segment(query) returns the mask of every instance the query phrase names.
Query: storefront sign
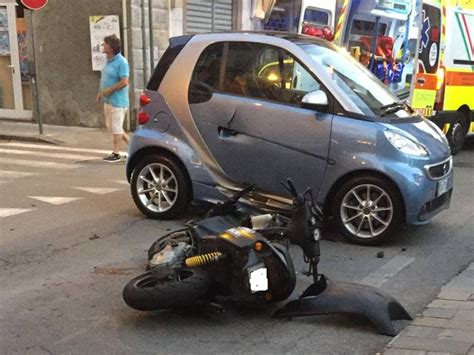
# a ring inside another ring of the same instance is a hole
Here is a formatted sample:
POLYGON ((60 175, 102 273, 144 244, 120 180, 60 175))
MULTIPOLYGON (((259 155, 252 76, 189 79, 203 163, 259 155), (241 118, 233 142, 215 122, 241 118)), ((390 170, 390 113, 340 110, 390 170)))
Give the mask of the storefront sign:
POLYGON ((37 10, 41 9, 47 5, 48 1, 49 0, 21 0, 21 3, 26 7, 29 9, 33 10, 37 10))
POLYGON ((90 16, 90 26, 91 46, 92 68, 94 71, 98 71, 102 70, 106 62, 106 56, 103 52, 103 42, 104 38, 110 35, 114 34, 120 38, 120 33, 119 16, 113 15, 107 16, 90 16))

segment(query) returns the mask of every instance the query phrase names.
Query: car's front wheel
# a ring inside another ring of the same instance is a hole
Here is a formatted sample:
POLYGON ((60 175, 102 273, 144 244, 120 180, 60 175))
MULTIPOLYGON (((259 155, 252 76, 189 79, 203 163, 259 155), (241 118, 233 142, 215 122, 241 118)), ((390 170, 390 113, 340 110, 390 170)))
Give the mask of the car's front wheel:
POLYGON ((133 172, 131 183, 131 190, 134 202, 140 210, 142 212, 149 217, 155 219, 168 219, 175 218, 184 213, 189 204, 191 192, 190 181, 184 168, 174 159, 165 155, 151 155, 142 159, 136 166, 133 172))
POLYGON ((367 175, 349 179, 351 180, 345 182, 337 192, 334 199, 333 208, 333 215, 339 230, 349 240, 354 243, 364 245, 371 245, 378 244, 386 240, 402 220, 403 204, 398 191, 391 183, 380 177, 367 175))

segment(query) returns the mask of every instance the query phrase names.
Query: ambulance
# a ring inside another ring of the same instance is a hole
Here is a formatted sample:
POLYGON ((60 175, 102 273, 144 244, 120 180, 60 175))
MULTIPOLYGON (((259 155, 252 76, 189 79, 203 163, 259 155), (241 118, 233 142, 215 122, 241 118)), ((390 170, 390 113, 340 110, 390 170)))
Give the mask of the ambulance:
POLYGON ((474 0, 425 0, 422 5, 418 60, 417 71, 414 80, 410 103, 413 108, 434 121, 446 133, 453 154, 457 154, 461 149, 466 135, 474 135, 474 0))
POLYGON ((336 0, 277 0, 269 10, 264 25, 264 30, 279 31, 283 31, 297 33, 304 33, 310 35, 323 37, 326 33, 318 33, 324 29, 330 30, 329 38, 334 30, 336 18, 336 0))

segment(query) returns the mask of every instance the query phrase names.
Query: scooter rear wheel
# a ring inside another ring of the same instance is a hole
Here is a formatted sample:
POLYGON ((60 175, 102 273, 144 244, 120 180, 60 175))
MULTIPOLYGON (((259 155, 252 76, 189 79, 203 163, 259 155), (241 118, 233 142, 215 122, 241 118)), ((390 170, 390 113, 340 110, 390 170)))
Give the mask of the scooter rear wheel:
POLYGON ((142 311, 154 311, 177 307, 188 306, 193 304, 199 299, 206 295, 209 288, 210 279, 208 274, 202 270, 197 269, 184 269, 179 272, 180 279, 164 280, 157 280, 150 271, 133 279, 126 285, 123 291, 123 297, 126 304, 132 308, 142 311))

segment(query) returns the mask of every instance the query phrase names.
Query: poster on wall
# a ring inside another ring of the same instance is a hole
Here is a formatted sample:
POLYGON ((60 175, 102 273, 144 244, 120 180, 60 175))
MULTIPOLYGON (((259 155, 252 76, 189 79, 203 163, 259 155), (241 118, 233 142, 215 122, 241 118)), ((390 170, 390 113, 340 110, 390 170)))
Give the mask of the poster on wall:
POLYGON ((95 71, 101 71, 104 66, 106 62, 106 55, 102 53, 103 39, 107 36, 114 34, 120 38, 120 31, 119 16, 115 15, 110 15, 106 16, 90 16, 90 26, 91 46, 92 68, 95 71))
POLYGON ((30 78, 29 73, 28 50, 27 43, 27 31, 25 22, 25 18, 18 18, 16 22, 18 42, 18 48, 20 65, 21 81, 24 82, 29 82, 30 78))
POLYGON ((10 55, 9 35, 8 30, 8 22, 6 8, 4 7, 0 7, 0 56, 10 55))

